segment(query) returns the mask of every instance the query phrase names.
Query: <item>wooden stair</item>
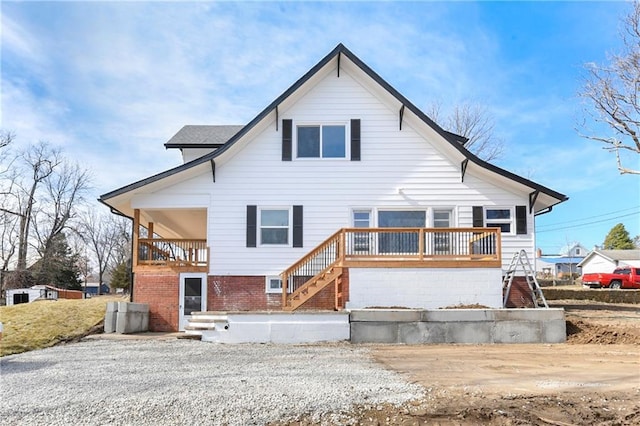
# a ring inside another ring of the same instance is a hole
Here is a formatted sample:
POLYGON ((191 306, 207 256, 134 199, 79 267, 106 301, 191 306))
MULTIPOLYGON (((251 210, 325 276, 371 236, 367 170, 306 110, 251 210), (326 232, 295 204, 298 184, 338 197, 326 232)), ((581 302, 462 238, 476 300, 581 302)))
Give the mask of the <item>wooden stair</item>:
POLYGON ((309 300, 329 285, 335 282, 336 284, 336 300, 342 300, 342 290, 341 279, 343 271, 342 268, 334 265, 331 265, 310 279, 304 284, 291 294, 287 296, 286 303, 283 307, 283 310, 288 311, 292 311, 298 308, 309 300))

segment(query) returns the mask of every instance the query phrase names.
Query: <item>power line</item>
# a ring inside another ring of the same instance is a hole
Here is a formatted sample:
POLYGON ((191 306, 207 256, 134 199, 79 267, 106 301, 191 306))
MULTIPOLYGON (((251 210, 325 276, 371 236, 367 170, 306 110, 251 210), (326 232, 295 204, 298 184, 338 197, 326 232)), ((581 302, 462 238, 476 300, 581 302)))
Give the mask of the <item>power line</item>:
MULTIPOLYGON (((579 222, 596 218, 601 217, 608 216, 614 214, 620 213, 631 210, 637 210, 637 213, 640 213, 640 207, 639 206, 629 208, 593 216, 591 216, 579 219, 575 219, 562 222, 542 225, 537 228, 545 228, 559 225, 563 225, 569 223, 579 222)), ((616 218, 607 219, 607 220, 612 220, 616 218)))
POLYGON ((542 233, 555 231, 573 228, 585 227, 591 225, 610 221, 625 217, 634 216, 638 214, 638 212, 633 212, 635 213, 631 213, 607 219, 597 220, 599 221, 587 222, 587 223, 568 226, 555 228, 551 229, 547 229, 540 231, 536 230, 536 233, 542 233))

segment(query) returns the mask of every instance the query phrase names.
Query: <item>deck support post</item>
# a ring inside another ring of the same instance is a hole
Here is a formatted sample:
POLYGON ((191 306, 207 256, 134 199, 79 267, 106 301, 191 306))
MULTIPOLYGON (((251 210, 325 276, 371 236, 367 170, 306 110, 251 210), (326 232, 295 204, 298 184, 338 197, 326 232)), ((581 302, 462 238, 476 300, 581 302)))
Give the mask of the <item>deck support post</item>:
POLYGON ((281 275, 282 287, 282 307, 284 310, 287 305, 288 279, 288 275, 285 273, 281 275))
POLYGON ((133 225, 133 233, 132 237, 133 249, 132 258, 133 256, 132 269, 135 270, 138 265, 139 257, 139 238, 140 216, 140 212, 139 208, 134 210, 133 225))

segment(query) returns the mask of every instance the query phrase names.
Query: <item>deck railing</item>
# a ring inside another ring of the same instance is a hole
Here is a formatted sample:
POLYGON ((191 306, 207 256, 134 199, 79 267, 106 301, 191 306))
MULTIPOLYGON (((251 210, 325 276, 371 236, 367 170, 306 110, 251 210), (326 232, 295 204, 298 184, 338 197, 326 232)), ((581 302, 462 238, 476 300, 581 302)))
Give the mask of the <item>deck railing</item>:
POLYGON ((342 230, 345 237, 344 256, 345 260, 354 260, 371 258, 385 260, 500 260, 500 233, 498 228, 348 228, 342 230))
POLYGON ((137 250, 137 265, 146 265, 176 267, 198 267, 207 268, 209 260, 209 250, 204 239, 187 240, 183 239, 166 239, 155 238, 151 239, 139 239, 137 250))
POLYGON ((347 267, 457 267, 501 264, 501 236, 499 228, 343 228, 327 239, 281 274, 283 286, 283 299, 290 293, 294 292, 312 278, 332 266, 347 267))

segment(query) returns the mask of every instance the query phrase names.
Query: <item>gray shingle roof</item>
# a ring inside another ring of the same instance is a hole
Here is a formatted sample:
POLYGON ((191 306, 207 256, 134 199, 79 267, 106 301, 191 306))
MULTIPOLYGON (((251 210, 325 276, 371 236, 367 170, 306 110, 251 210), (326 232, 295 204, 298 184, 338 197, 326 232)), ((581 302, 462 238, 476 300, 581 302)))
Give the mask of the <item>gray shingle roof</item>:
POLYGON ((597 250, 597 252, 610 259, 615 260, 621 261, 640 260, 640 250, 597 250))
POLYGON ((166 148, 173 148, 192 147, 195 145, 220 145, 225 143, 244 127, 243 125, 184 125, 165 145, 166 148))

